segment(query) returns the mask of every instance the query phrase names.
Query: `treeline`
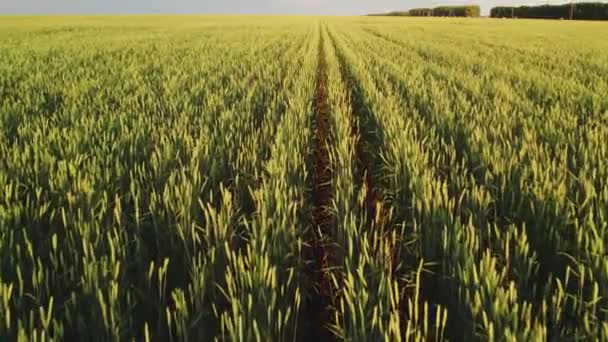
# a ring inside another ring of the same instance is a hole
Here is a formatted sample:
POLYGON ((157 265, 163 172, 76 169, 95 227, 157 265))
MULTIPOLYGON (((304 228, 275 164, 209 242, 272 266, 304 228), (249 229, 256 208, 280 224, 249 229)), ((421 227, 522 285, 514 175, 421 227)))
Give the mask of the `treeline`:
POLYGON ((608 20, 608 3, 577 3, 573 4, 553 5, 530 6, 510 7, 496 7, 491 9, 490 16, 494 18, 520 18, 543 19, 566 19, 589 20, 608 20))
POLYGON ((406 11, 394 11, 392 12, 384 13, 372 14, 367 15, 369 16, 409 16, 409 13, 406 11))
POLYGON ((425 16, 433 16, 433 9, 429 8, 417 8, 409 10, 409 15, 412 16, 424 17, 425 16))
POLYGON ((391 12, 380 14, 369 14, 369 16, 407 16, 422 17, 426 16, 445 17, 479 17, 481 12, 480 7, 475 5, 476 6, 442 6, 434 8, 415 8, 408 11, 399 11, 391 12))
POLYGON ((424 16, 447 17, 479 17, 481 12, 480 7, 475 5, 469 6, 443 6, 432 8, 417 8, 409 10, 409 16, 424 16))

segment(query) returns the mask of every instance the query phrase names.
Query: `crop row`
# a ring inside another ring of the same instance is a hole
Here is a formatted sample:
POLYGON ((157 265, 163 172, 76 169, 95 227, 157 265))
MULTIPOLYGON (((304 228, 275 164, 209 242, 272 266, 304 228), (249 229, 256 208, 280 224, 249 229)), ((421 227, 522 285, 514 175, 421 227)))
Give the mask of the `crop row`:
POLYGON ((561 26, 557 40, 554 27, 540 21, 525 28, 505 22, 411 21, 398 22, 380 18, 249 18, 238 24, 214 17, 141 19, 73 18, 71 24, 50 21, 15 24, 0 21, 0 236, 0 340, 225 340, 248 341, 330 339, 355 341, 432 340, 608 340, 608 172, 604 166, 608 156, 608 63, 601 28, 581 23, 576 29, 561 26))

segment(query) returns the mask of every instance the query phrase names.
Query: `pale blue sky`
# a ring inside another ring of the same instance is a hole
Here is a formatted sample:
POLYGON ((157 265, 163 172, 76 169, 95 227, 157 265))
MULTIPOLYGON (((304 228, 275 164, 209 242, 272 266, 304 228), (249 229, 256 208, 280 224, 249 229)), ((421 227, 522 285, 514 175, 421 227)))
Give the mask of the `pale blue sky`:
POLYGON ((482 7, 482 13, 487 14, 490 8, 497 5, 563 3, 568 0, 481 0, 475 1, 461 0, 295 0, 151 0, 0 0, 0 14, 118 14, 141 13, 203 13, 226 14, 311 14, 356 15, 406 9, 416 7, 431 7, 439 5, 478 4, 482 7))

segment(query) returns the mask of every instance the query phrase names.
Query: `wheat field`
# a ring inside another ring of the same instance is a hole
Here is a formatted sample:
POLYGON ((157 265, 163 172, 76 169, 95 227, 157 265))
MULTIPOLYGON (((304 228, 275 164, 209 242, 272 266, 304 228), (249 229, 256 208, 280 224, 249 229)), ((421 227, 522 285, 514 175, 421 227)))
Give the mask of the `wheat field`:
POLYGON ((477 19, 348 17, 161 16, 13 17, 0 17, 0 341, 319 341, 476 340, 485 341, 608 340, 608 27, 606 23, 477 19))

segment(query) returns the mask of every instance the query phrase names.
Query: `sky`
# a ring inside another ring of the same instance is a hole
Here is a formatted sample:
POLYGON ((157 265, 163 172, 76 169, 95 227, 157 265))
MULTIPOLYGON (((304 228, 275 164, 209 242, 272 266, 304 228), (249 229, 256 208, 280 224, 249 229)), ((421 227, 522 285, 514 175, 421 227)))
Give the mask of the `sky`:
POLYGON ((310 14, 333 15, 357 15, 373 13, 379 13, 396 10, 404 10, 417 7, 432 7, 442 5, 454 5, 477 4, 482 7, 482 14, 488 14, 491 7, 499 5, 509 5, 560 4, 569 0, 479 0, 475 1, 463 0, 89 0, 0 0, 0 14, 101 14, 168 13, 217 14, 310 14))

